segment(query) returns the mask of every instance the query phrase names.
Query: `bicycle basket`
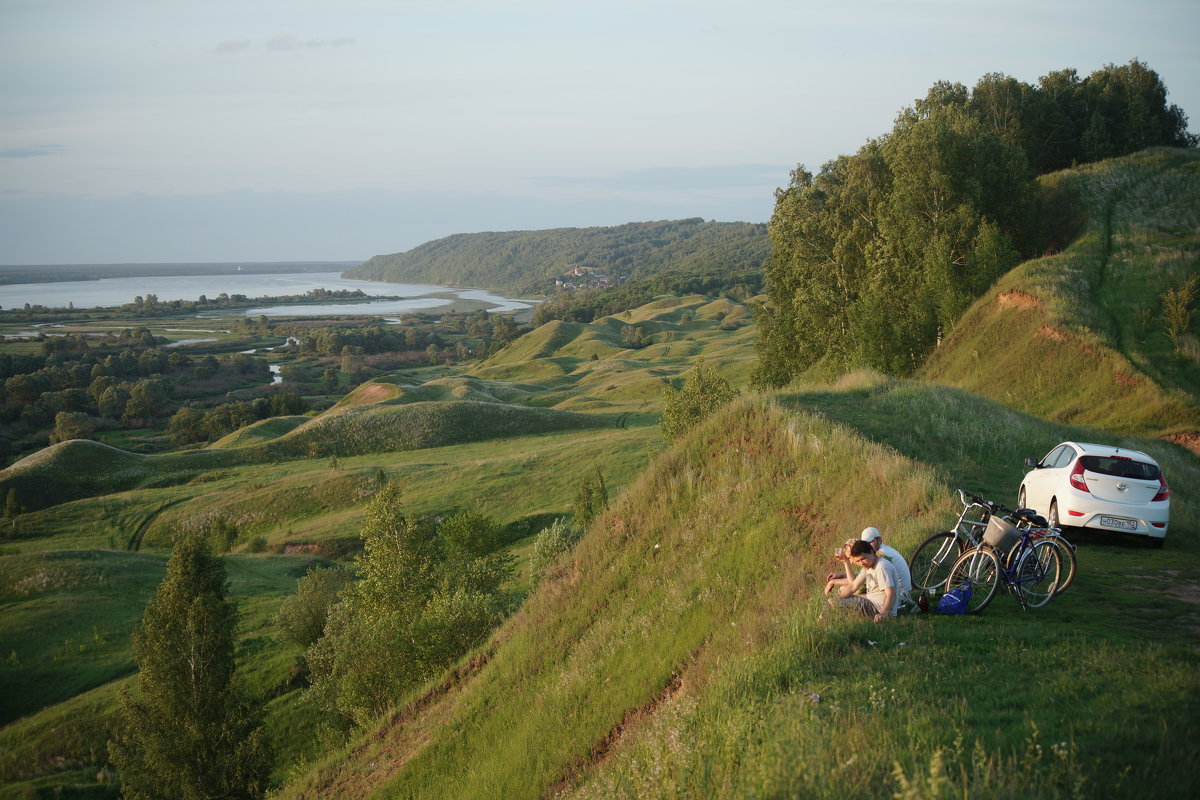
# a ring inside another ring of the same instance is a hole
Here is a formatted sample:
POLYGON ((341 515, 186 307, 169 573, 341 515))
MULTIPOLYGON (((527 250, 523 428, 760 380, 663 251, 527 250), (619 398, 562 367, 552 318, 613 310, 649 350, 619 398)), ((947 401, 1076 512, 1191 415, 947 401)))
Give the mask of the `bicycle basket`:
POLYGON ((1014 547, 1020 540, 1020 535, 1015 526, 1005 520, 993 515, 989 520, 983 540, 1001 553, 1006 553, 1014 547))

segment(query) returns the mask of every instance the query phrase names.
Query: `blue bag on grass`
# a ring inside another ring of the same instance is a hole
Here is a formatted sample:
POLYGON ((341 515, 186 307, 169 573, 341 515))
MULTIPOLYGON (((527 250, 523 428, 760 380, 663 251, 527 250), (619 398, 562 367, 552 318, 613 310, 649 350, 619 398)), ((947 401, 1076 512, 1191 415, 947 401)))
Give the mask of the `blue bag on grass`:
POLYGON ((969 583, 964 583, 943 595, 939 600, 936 609, 937 613, 948 615, 967 614, 972 588, 969 583))

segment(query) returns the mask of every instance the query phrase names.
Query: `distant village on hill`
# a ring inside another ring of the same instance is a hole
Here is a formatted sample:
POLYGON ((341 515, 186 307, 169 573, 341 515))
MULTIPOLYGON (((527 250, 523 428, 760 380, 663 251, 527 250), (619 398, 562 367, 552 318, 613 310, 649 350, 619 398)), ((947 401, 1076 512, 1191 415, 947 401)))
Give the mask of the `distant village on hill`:
POLYGON ((583 266, 575 266, 572 271, 555 279, 555 290, 567 290, 585 288, 606 288, 622 284, 625 280, 625 276, 609 276, 598 272, 595 268, 583 266))

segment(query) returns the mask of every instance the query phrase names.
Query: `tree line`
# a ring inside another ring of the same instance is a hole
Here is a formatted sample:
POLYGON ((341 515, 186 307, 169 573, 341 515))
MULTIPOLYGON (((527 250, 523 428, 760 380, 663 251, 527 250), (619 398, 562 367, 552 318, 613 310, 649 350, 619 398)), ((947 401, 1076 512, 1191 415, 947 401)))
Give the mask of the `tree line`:
POLYGON ((1006 271, 1045 245, 1039 231, 1040 201, 1033 178, 1039 173, 1134 152, 1152 146, 1195 147, 1198 138, 1186 131, 1186 114, 1166 101, 1167 92, 1158 75, 1137 60, 1123 66, 1110 65, 1084 78, 1071 69, 1050 73, 1033 86, 1001 74, 984 75, 971 91, 957 83, 938 82, 926 96, 900 112, 892 131, 865 144, 856 154, 830 160, 815 175, 802 165, 793 171, 788 187, 778 190, 769 230, 774 250, 766 272, 768 301, 757 309, 759 333, 755 384, 776 387, 820 363, 834 371, 863 366, 901 375, 913 372, 972 301, 1006 271))
POLYGON ((714 273, 723 270, 760 269, 769 256, 770 246, 765 226, 757 223, 715 222, 693 219, 632 223, 619 226, 460 234, 429 242, 404 253, 376 256, 346 273, 345 277, 402 282, 421 281, 445 285, 483 286, 516 293, 546 293, 552 291, 555 279, 579 267, 604 273, 615 281, 636 280, 666 270, 696 273, 714 273))

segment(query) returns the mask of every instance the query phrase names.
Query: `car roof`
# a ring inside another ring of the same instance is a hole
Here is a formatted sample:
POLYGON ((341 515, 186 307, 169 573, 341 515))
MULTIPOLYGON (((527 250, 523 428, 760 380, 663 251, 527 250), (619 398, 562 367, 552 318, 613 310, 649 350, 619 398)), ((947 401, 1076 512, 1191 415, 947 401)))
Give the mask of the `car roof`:
POLYGON ((1136 457, 1158 466, 1157 461, 1144 452, 1131 449, 1091 443, 1075 442, 1063 442, 1086 454, 1096 455, 1136 457))

